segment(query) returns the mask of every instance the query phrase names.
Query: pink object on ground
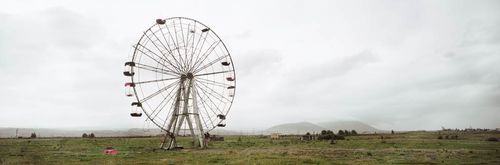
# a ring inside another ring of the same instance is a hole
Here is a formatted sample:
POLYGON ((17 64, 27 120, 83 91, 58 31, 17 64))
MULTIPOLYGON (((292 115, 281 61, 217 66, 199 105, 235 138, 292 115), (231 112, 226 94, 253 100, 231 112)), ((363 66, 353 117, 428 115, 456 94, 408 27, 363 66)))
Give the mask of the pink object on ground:
POLYGON ((118 150, 114 149, 105 149, 104 152, 104 154, 109 155, 114 155, 118 154, 118 150))

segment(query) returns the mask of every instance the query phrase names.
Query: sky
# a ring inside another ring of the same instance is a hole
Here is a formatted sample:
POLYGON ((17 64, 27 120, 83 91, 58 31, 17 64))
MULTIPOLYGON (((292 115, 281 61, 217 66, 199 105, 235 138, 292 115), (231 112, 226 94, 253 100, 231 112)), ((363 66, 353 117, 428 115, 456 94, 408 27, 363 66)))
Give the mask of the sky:
POLYGON ((124 95, 123 64, 131 54, 131 46, 156 19, 180 16, 195 19, 211 27, 225 43, 231 53, 238 78, 235 100, 227 118, 226 129, 239 130, 254 130, 265 129, 277 124, 307 121, 315 123, 320 122, 347 120, 361 121, 379 129, 410 130, 471 127, 500 128, 500 1, 477 0, 473 1, 418 1, 376 0, 372 1, 292 0, 270 1, 191 0, 175 1, 160 0, 142 1, 121 1, 84 0, 76 1, 52 0, 41 1, 29 0, 3 0, 0 9, 0 97, 0 127, 73 128, 109 129, 155 127, 143 118, 130 118, 130 101, 124 95))

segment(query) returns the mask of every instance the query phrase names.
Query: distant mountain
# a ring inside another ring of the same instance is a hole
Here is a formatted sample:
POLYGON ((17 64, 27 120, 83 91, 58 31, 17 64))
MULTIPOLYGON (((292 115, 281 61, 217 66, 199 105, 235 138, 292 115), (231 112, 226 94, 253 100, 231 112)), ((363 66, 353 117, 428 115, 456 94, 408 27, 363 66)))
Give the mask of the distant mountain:
POLYGON ((267 134, 273 133, 292 134, 303 134, 307 132, 313 133, 314 132, 319 132, 322 130, 332 130, 336 132, 339 130, 355 130, 359 133, 364 133, 385 132, 375 128, 371 126, 361 122, 355 121, 334 121, 332 122, 323 122, 315 124, 309 122, 289 123, 277 125, 267 129, 264 132, 267 134))
POLYGON ((88 134, 93 133, 98 137, 105 137, 128 136, 153 136, 161 133, 159 129, 137 129, 137 128, 118 130, 88 130, 66 129, 56 129, 38 128, 0 128, 0 138, 9 138, 16 137, 16 129, 17 129, 17 136, 22 137, 29 137, 31 133, 36 133, 38 137, 81 137, 84 132, 88 134))
MULTIPOLYGON (((12 138, 16 137, 16 129, 17 129, 17 137, 29 137, 32 133, 36 133, 38 137, 81 137, 84 132, 88 134, 93 133, 98 137, 112 137, 135 136, 153 136, 162 134, 165 132, 161 132, 160 129, 149 129, 133 128, 129 129, 107 130, 86 130, 64 129, 56 129, 38 128, 4 128, 0 127, 0 138, 12 138)), ((247 132, 235 131, 220 129, 215 129, 210 132, 211 134, 218 135, 231 135, 250 134, 247 132)), ((185 130, 181 130, 179 134, 189 134, 189 131, 185 130)))
MULTIPOLYGON (((248 131, 239 131, 220 129, 211 130, 210 134, 219 135, 251 135, 277 133, 286 134, 300 134, 319 132, 322 130, 332 130, 336 132, 341 129, 344 130, 355 130, 359 133, 363 133, 384 132, 364 123, 355 121, 336 121, 332 122, 325 122, 314 124, 309 122, 289 123, 277 125, 262 131, 258 130, 248 131)), ((158 129, 146 129, 136 128, 112 130, 89 130, 67 129, 57 129, 35 128, 19 128, 17 132, 18 136, 29 137, 31 133, 36 133, 38 137, 81 137, 83 133, 93 133, 98 137, 107 137, 130 136, 155 136, 163 133, 158 129)), ((16 128, 0 128, 0 138, 12 138, 16 136, 16 128)), ((180 134, 189 134, 189 131, 181 130, 180 134)))
POLYGON ((332 130, 333 130, 336 132, 339 130, 355 130, 359 133, 369 133, 380 132, 382 131, 371 126, 361 122, 357 121, 334 121, 332 122, 324 122, 318 123, 319 126, 332 130))
POLYGON ((321 130, 325 130, 325 128, 309 122, 301 122, 297 123, 290 123, 277 125, 272 127, 265 130, 266 133, 273 133, 275 132, 285 134, 303 134, 307 132, 313 133, 314 132, 320 132, 321 130))

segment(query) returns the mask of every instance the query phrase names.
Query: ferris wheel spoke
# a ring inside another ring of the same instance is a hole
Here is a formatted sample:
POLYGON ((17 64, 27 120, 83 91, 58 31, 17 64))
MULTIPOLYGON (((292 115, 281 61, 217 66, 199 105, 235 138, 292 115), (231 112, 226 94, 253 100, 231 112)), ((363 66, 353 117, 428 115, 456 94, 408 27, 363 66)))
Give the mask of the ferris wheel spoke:
MULTIPOLYGON (((179 67, 181 67, 182 66, 180 60, 182 59, 177 60, 175 57, 173 52, 171 51, 175 49, 171 49, 167 40, 163 31, 161 27, 158 29, 160 29, 160 33, 161 32, 164 39, 168 48, 168 51, 171 57, 172 57, 179 67)), ((174 42, 172 39, 172 43, 173 43, 175 47, 177 47, 174 42)), ((169 31, 168 27, 165 28, 169 31)), ((180 54, 179 55, 180 57, 180 54)))
POLYGON ((214 64, 227 57, 228 57, 228 55, 224 55, 224 56, 219 57, 213 61, 199 68, 195 68, 193 72, 196 73, 203 70, 204 69, 214 64))
MULTIPOLYGON (((172 92, 175 91, 176 88, 174 88, 178 86, 176 85, 168 94, 160 103, 151 113, 151 115, 154 115, 153 119, 154 118, 156 118, 159 113, 160 115, 160 113, 164 108, 170 101, 171 100, 174 98, 175 94, 175 93, 172 92), (159 109, 158 108, 163 104, 163 106, 159 109), (168 101, 165 100, 169 99, 168 100, 168 101), (158 112, 156 112, 157 111, 158 109, 158 112), (155 111, 156 113, 155 115, 155 111)), ((167 117, 170 112, 171 111, 167 112, 167 117)))
POLYGON ((154 115, 157 110, 158 111, 153 118, 160 113, 163 109, 170 101, 171 99, 172 101, 173 96, 176 96, 171 94, 175 91, 175 90, 178 85, 177 83, 174 87, 169 89, 170 91, 169 93, 168 91, 167 97, 166 95, 164 99, 162 99, 162 100, 151 113, 151 115, 154 115), (161 108, 160 107, 159 111, 158 110, 158 108, 161 106, 161 108), (163 105, 162 107, 161 104, 162 106, 162 103, 163 105), (164 105, 163 102, 164 103, 165 103, 164 105), (166 101, 168 102, 165 102, 166 101))
POLYGON ((172 87, 173 86, 174 86, 180 81, 178 80, 179 81, 175 81, 168 85, 155 92, 148 96, 143 98, 143 99, 138 102, 142 102, 141 103, 146 101, 156 96, 166 90, 172 87))
MULTIPOLYGON (((215 125, 211 119, 211 116, 209 112, 208 113, 208 109, 210 109, 210 111, 212 111, 214 115, 216 115, 219 113, 215 112, 215 111, 212 107, 207 104, 205 100, 204 102, 205 99, 198 93, 200 92, 196 92, 196 93, 200 99, 202 103, 203 109, 204 109, 206 114, 207 114, 207 118, 208 118, 212 125, 212 126, 216 126, 215 125), (208 105, 209 108, 207 108, 208 105)), ((196 88, 195 86, 196 91, 199 91, 196 88)))
MULTIPOLYGON (((202 105, 204 110, 207 118, 208 118, 207 120, 211 122, 210 123, 212 126, 213 128, 215 125, 212 119, 211 120, 211 116, 210 116, 208 111, 205 105, 203 103, 202 105)), ((206 116, 204 115, 199 115, 201 116, 206 127, 207 128, 209 128, 209 125, 207 121, 206 120, 203 116, 206 116)))
MULTIPOLYGON (((204 105, 208 106, 212 112, 216 115, 222 113, 222 112, 215 103, 211 100, 210 96, 209 96, 203 91, 202 90, 201 94, 204 94, 202 95, 206 97, 204 98, 203 99, 199 93, 198 94, 202 100, 206 100, 210 101, 215 108, 214 110, 211 105, 206 102, 208 101, 203 101, 204 105)), ((201 89, 200 88, 196 86, 197 89, 201 89)))
MULTIPOLYGON (((165 59, 163 60, 168 61, 168 59, 164 54, 157 44, 156 44, 154 40, 150 39, 152 38, 147 35, 147 31, 145 32, 144 33, 144 34, 148 39, 160 53, 165 59)), ((150 31, 157 40, 158 42, 159 40, 160 44, 162 44, 165 50, 166 49, 168 52, 169 50, 169 49, 163 45, 163 41, 162 43, 161 40, 157 37, 155 33, 150 30, 152 29, 148 29, 148 31, 150 31)), ((180 67, 179 64, 178 67, 180 67)))
MULTIPOLYGON (((165 115, 165 119, 163 121, 163 126, 161 127, 165 128, 166 122, 167 124, 168 119, 172 117, 173 114, 174 116, 175 110, 175 105, 174 107, 175 102, 173 102, 170 107, 169 109, 168 107, 169 111, 168 110, 167 115, 165 115)), ((160 120, 161 122, 161 119, 160 120)))
MULTIPOLYGON (((186 54, 190 53, 190 56, 188 56, 189 60, 188 65, 189 70, 192 64, 192 61, 194 57, 192 56, 193 52, 196 35, 195 31, 196 29, 196 21, 193 26, 193 34, 191 34, 191 47, 189 49, 186 54)), ((191 31, 189 32, 191 33, 191 31)), ((187 49, 189 48, 185 48, 187 49)), ((189 38, 188 39, 189 41, 189 38)))
MULTIPOLYGON (((204 124, 205 128, 209 128, 208 124, 207 119, 205 119, 204 115, 201 114, 203 112, 199 111, 198 112, 199 114, 198 114, 202 120, 203 124, 204 124)), ((214 126, 213 121, 212 121, 209 119, 209 120, 212 124, 212 126, 214 126)), ((209 118, 210 116, 206 113, 208 115, 205 117, 209 118)), ((204 109, 205 112, 207 112, 207 111, 208 110, 204 109)))
MULTIPOLYGON (((198 115, 201 117, 202 121, 205 126, 205 128, 209 128, 206 121, 204 117, 203 116, 205 115, 198 115)), ((202 125, 202 127, 203 127, 203 126, 202 125)))
MULTIPOLYGON (((182 24, 182 21, 179 17, 180 32, 182 36, 180 37, 182 37, 182 41, 184 49, 186 50, 187 45, 186 42, 184 34, 184 32, 182 24)), ((184 67, 185 65, 187 70, 187 55, 185 50, 184 57, 184 67)), ((188 29, 188 33, 187 35, 189 34, 189 30, 188 29)))
POLYGON ((218 82, 211 80, 206 79, 199 77, 197 77, 196 80, 201 80, 209 84, 214 85, 221 87, 226 88, 230 86, 231 86, 231 85, 223 83, 218 82))
POLYGON ((232 72, 235 70, 227 70, 225 71, 213 72, 200 74, 196 75, 195 76, 195 77, 204 76, 218 74, 232 72))
POLYGON ((168 70, 147 65, 138 63, 136 63, 136 67, 140 69, 146 70, 158 73, 161 73, 166 75, 175 76, 179 76, 179 74, 175 72, 168 70))
POLYGON ((199 65, 203 64, 203 63, 206 59, 213 51, 218 45, 221 42, 219 41, 212 43, 209 48, 205 51, 201 57, 202 58, 197 59, 193 65, 194 70, 196 70, 199 66, 199 65), (199 61, 200 60, 202 61, 199 61))
MULTIPOLYGON (((211 98, 210 96, 216 97, 214 96, 209 93, 207 95, 207 91, 206 91, 202 88, 197 85, 196 86, 198 90, 199 88, 202 92, 202 94, 204 94, 207 98, 214 106, 218 111, 219 112, 222 114, 223 113, 217 105, 211 98)), ((219 101, 223 102, 222 100, 219 101)))
MULTIPOLYGON (((149 52, 156 56, 163 61, 169 64, 174 68, 175 68, 176 71, 177 69, 177 72, 175 73, 180 72, 180 69, 174 65, 169 61, 166 59, 160 57, 160 56, 149 49, 141 44, 138 43, 137 45, 138 45, 145 49, 149 52)), ((137 46, 133 46, 137 49, 135 50, 139 50, 140 52, 148 57, 158 63, 166 68, 168 68, 173 71, 174 69, 170 68, 151 56, 140 49, 137 48, 137 46)))
MULTIPOLYGON (((204 116, 206 116, 201 114, 202 112, 198 110, 198 114, 201 118, 203 122, 203 123, 205 126, 205 128, 209 128, 206 120, 204 116)), ((210 116, 207 110, 206 111, 206 107, 202 104, 203 108, 206 113, 208 119, 209 118, 210 120, 210 116)), ((196 89, 194 88, 192 89, 194 90, 193 97, 197 97, 196 93, 197 93, 196 89)), ((211 119, 210 121, 212 124, 212 126, 214 126, 213 122, 211 119)), ((197 107, 198 107, 198 103, 195 103, 197 107)), ((201 98, 199 99, 203 101, 203 99, 201 98)))
MULTIPOLYGON (((171 49, 167 39, 166 40, 165 35, 160 25, 158 25, 159 29, 162 34, 162 38, 165 40, 165 44, 163 44, 163 43, 155 33, 149 29, 149 30, 155 37, 159 42, 160 40, 160 42, 167 51, 172 58, 173 58, 175 63, 176 63, 179 68, 178 69, 182 66, 181 65, 179 61, 177 60, 173 54, 172 49, 171 49)), ((169 28, 167 27, 166 27, 167 29, 169 28)))
POLYGON ((170 80, 178 79, 181 77, 175 77, 173 78, 160 79, 154 80, 142 81, 138 82, 134 82, 134 84, 138 85, 139 84, 143 84, 155 82, 167 81, 170 80))
POLYGON ((198 83, 202 85, 200 87, 204 86, 206 90, 207 89, 211 91, 209 92, 210 91, 205 91, 209 94, 213 96, 219 100, 220 101, 225 103, 227 103, 219 98, 222 98, 228 101, 229 102, 231 102, 231 100, 222 95, 218 92, 214 91, 213 89, 201 82, 198 83), (214 93, 217 95, 216 97, 214 94, 214 93))
MULTIPOLYGON (((195 62, 192 66, 189 67, 192 68, 193 68, 200 55, 201 51, 202 51, 207 38, 209 33, 208 34, 208 31, 203 39, 202 43, 199 49, 198 48, 198 43, 194 51, 193 52, 192 56, 196 55, 195 62), (198 53, 195 52, 198 51, 198 53)), ((200 34, 200 38, 203 34, 203 32, 201 36, 200 34)))
MULTIPOLYGON (((191 24, 188 24, 186 32, 185 39, 183 36, 183 41, 185 41, 184 44, 185 44, 184 47, 185 65, 187 67, 189 67, 189 60, 187 54, 188 56, 187 48, 188 50, 189 41, 190 33, 189 31, 191 24)), ((182 33, 184 33, 184 30, 181 30, 182 33)), ((183 29, 182 27, 182 23, 181 25, 181 29, 183 29)))
MULTIPOLYGON (((202 38, 203 34, 203 33, 199 36, 197 42, 196 41, 196 46, 194 46, 194 41, 196 34, 195 36, 196 32, 193 36, 193 41, 192 45, 193 43, 191 50, 191 57, 189 67, 191 68, 193 63, 193 59, 195 59, 198 57, 195 58, 195 53, 197 50, 199 44, 202 38)), ((207 35, 208 37, 208 33, 207 32, 204 38, 205 38, 204 40, 206 40, 207 35)), ((196 30, 196 21, 195 23, 194 27, 195 26, 194 30, 196 30)))
MULTIPOLYGON (((172 41, 174 41, 176 42, 173 42, 175 47, 176 47, 176 49, 178 53, 179 59, 179 63, 181 63, 182 65, 183 61, 180 51, 179 52, 179 47, 180 49, 178 42, 177 37, 178 39, 176 30, 175 26, 175 22, 173 19, 174 24, 173 24, 175 36, 175 40, 174 39, 172 36, 172 33, 171 33, 169 28, 166 28, 172 41)), ((182 67, 180 68, 184 69, 186 68, 182 67)))

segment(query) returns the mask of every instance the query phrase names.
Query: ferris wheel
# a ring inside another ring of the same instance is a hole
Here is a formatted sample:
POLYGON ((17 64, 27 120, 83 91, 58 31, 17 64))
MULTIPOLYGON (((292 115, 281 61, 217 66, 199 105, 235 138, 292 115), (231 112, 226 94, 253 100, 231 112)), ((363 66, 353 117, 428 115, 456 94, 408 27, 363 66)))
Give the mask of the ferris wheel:
POLYGON ((157 19, 155 23, 144 32, 137 43, 133 45, 134 50, 131 58, 125 64, 124 76, 130 77, 130 81, 125 83, 126 91, 126 96, 132 98, 132 112, 129 114, 133 117, 140 117, 144 114, 153 123, 166 133, 165 137, 162 141, 161 147, 165 149, 172 149, 177 147, 176 138, 182 130, 191 134, 195 145, 203 148, 207 146, 204 142, 205 134, 217 127, 226 127, 225 120, 233 102, 235 93, 236 81, 234 65, 229 52, 224 43, 212 29, 200 22, 193 19, 181 17, 174 17, 165 19, 157 19))

